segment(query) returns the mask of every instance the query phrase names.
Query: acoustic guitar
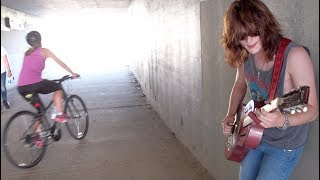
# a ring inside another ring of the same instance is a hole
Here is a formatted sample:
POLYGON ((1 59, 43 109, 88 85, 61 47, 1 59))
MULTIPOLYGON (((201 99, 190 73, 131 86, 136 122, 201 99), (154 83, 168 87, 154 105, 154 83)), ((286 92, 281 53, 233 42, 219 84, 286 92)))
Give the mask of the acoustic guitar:
POLYGON ((278 108, 283 111, 293 114, 297 112, 299 113, 307 111, 307 106, 310 86, 302 86, 285 94, 281 98, 277 98, 273 100, 268 104, 259 103, 252 101, 254 100, 249 101, 247 105, 242 104, 238 106, 238 110, 233 123, 230 136, 228 136, 225 146, 225 158, 231 161, 240 162, 244 159, 248 152, 250 148, 255 149, 260 143, 263 134, 264 128, 259 125, 260 121, 254 114, 254 108, 261 108, 268 112, 278 108))

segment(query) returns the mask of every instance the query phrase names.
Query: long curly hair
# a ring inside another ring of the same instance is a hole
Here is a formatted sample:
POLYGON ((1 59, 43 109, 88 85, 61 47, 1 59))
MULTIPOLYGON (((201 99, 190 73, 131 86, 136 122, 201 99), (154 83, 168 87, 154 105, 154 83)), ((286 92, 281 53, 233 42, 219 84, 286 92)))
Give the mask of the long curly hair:
POLYGON ((273 56, 276 52, 280 41, 283 37, 282 31, 279 24, 273 15, 265 4, 259 0, 235 0, 230 6, 227 10, 224 15, 224 27, 221 39, 221 43, 225 51, 225 61, 232 67, 238 67, 244 63, 248 57, 248 53, 244 47, 239 42, 244 39, 248 36, 255 36, 259 35, 261 39, 264 52, 267 59, 272 60, 273 56))

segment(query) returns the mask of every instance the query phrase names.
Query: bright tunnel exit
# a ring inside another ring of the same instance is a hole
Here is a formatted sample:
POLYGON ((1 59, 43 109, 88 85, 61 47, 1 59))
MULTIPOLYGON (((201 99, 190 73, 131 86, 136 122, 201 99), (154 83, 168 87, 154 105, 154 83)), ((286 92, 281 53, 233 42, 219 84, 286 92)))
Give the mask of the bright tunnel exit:
MULTIPOLYGON (((42 35, 42 41, 43 47, 50 49, 58 57, 67 64, 70 68, 79 73, 94 73, 105 72, 122 65, 126 65, 129 64, 132 57, 132 52, 130 36, 132 35, 132 31, 130 27, 129 18, 127 13, 107 13, 85 14, 81 14, 46 17, 39 30, 42 35)), ((59 73, 65 74, 65 70, 61 68, 54 68, 57 64, 51 60, 47 60, 46 67, 51 66, 45 70, 43 75, 49 74, 51 73, 46 73, 48 69, 54 69, 55 73, 59 73)))

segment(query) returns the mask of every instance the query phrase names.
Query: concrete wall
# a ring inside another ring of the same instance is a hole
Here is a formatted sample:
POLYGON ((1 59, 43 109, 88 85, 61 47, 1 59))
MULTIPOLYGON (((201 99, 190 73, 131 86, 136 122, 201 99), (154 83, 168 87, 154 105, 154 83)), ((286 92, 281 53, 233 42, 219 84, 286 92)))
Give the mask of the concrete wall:
POLYGON ((134 69, 135 74, 146 94, 153 106, 163 119, 167 125, 183 143, 187 145, 200 159, 202 154, 206 154, 207 149, 203 146, 208 143, 204 141, 203 134, 206 130, 208 122, 203 122, 201 117, 201 96, 202 90, 200 48, 200 22, 199 1, 192 0, 190 1, 172 0, 156 1, 148 1, 138 0, 133 2, 129 10, 131 15, 134 26, 132 36, 137 39, 132 39, 132 48, 133 55, 136 59, 135 63, 130 66, 134 69))
MULTIPOLYGON (((224 159, 224 150, 225 138, 222 134, 220 123, 227 111, 229 95, 234 80, 235 70, 230 68, 224 61, 224 53, 219 42, 222 29, 223 14, 225 10, 232 1, 227 0, 170 0, 161 1, 143 0, 135 0, 130 7, 132 19, 136 26, 132 29, 134 44, 132 44, 132 57, 136 60, 131 67, 147 96, 150 102, 176 136, 195 156, 212 175, 218 180, 233 179, 238 179, 239 164, 224 159)), ((316 79, 318 90, 319 86, 319 5, 318 0, 308 0, 302 2, 298 0, 290 0, 280 1, 265 1, 267 5, 280 21, 286 36, 306 46, 310 49, 313 62, 315 66, 316 79)), ((310 137, 300 161, 291 178, 292 180, 305 179, 319 179, 319 131, 318 127, 319 121, 311 123, 310 137)))

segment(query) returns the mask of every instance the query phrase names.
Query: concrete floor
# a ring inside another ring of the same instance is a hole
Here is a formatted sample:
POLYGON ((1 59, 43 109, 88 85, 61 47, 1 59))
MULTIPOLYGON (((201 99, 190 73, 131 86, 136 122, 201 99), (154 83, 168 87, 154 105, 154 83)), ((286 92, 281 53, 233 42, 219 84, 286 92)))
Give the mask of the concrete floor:
MULTIPOLYGON (((74 141, 63 126, 61 140, 50 145, 42 161, 35 167, 28 169, 19 169, 11 165, 4 156, 1 149, 1 179, 6 180, 26 180, 30 179, 35 180, 54 180, 58 179, 71 180, 210 180, 214 179, 207 172, 195 159, 187 149, 183 147, 180 143, 161 120, 157 114, 148 103, 134 76, 129 70, 127 66, 122 66, 111 71, 101 74, 81 74, 81 79, 71 81, 68 87, 72 86, 72 92, 81 96, 84 100, 89 110, 90 124, 88 133, 85 139, 81 141, 74 141)), ((20 110, 33 109, 17 93, 16 88, 10 90, 8 95, 12 108, 1 112, 1 133, 5 122, 11 115, 20 110)), ((44 97, 45 102, 53 96, 49 95, 44 97)))

